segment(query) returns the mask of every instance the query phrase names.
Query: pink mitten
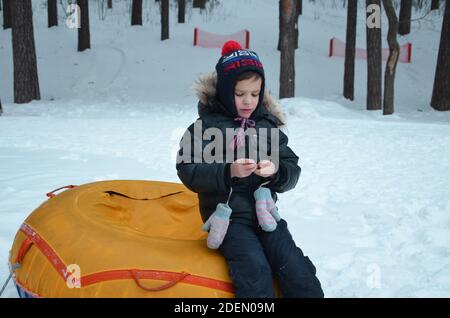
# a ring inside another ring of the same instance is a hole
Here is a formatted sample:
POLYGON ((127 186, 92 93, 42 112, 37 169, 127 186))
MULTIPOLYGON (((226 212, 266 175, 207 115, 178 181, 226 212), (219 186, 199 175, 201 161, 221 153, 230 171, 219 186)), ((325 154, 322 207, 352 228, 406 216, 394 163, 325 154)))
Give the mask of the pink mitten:
POLYGON ((259 187, 254 193, 256 204, 256 211, 258 222, 261 227, 264 231, 271 232, 276 229, 277 223, 281 218, 278 212, 278 210, 272 197, 270 189, 263 187, 259 187))

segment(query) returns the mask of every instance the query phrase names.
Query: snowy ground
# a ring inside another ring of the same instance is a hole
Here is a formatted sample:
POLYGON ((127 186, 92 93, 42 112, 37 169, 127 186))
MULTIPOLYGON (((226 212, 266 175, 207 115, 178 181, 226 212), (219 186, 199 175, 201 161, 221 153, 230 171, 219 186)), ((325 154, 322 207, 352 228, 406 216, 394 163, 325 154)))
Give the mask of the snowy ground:
MULTIPOLYGON (((329 8, 322 0, 315 7, 305 0, 305 14, 301 19, 300 49, 297 53, 296 93, 299 98, 284 100, 282 104, 288 114, 290 145, 301 158, 302 174, 298 188, 280 196, 279 210, 287 220, 296 241, 315 263, 327 297, 450 297, 450 177, 450 114, 435 112, 429 107, 442 19, 434 13, 419 23, 414 23, 412 35, 399 40, 413 42, 413 64, 399 64, 396 97, 396 114, 385 118, 378 112, 365 112, 365 62, 357 61, 356 102, 350 103, 341 99, 343 60, 327 58, 328 41, 333 35, 345 40, 345 10, 329 8)), ((144 27, 128 27, 127 1, 120 1, 104 20, 99 22, 96 4, 91 7, 92 51, 76 53, 76 32, 63 27, 47 29, 45 9, 35 0, 34 22, 42 100, 26 105, 12 104, 12 67, 10 31, 0 30, 0 92, 5 112, 0 122, 0 283, 7 277, 7 258, 15 233, 26 216, 45 199, 45 193, 60 186, 112 179, 135 179, 177 181, 173 155, 183 131, 196 117, 196 101, 190 88, 197 74, 212 70, 220 51, 192 47, 193 28, 197 26, 214 32, 231 33, 246 27, 251 31, 251 46, 261 55, 268 77, 268 86, 274 93, 278 93, 279 56, 276 50, 278 1, 263 0, 229 1, 217 9, 215 22, 193 9, 185 26, 177 25, 172 15, 170 41, 159 42, 158 11, 153 7, 144 17, 144 27)), ((363 47, 365 40, 363 11, 360 10, 358 46, 363 47)), ((11 283, 3 297, 18 297, 11 283)), ((155 1, 144 1, 145 8, 155 1)))

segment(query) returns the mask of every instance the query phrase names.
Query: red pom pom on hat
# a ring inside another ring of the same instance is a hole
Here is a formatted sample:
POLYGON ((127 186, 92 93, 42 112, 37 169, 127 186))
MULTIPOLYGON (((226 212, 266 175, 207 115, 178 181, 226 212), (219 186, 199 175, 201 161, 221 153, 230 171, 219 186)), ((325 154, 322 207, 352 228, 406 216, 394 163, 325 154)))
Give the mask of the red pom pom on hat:
POLYGON ((242 49, 241 45, 238 42, 231 40, 225 43, 222 48, 222 56, 228 55, 234 51, 238 50, 242 50, 242 49))

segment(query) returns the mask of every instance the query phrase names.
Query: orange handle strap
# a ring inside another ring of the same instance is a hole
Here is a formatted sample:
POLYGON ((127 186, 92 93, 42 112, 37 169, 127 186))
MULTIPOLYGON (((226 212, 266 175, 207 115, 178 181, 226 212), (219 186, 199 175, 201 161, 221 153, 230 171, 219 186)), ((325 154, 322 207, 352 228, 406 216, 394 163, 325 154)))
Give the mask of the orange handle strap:
POLYGON ((153 292, 158 291, 162 291, 174 286, 175 285, 186 277, 190 275, 189 273, 181 272, 177 278, 161 286, 153 288, 150 288, 143 286, 138 277, 138 271, 134 270, 131 270, 131 273, 137 285, 142 289, 146 291, 149 291, 153 292))
POLYGON ((46 194, 47 197, 52 198, 56 196, 55 192, 58 191, 62 189, 69 189, 77 187, 76 185, 69 185, 67 186, 61 187, 50 192, 46 194))
POLYGON ((24 240, 18 252, 17 256, 15 260, 15 264, 21 264, 25 256, 33 244, 32 240, 30 238, 26 238, 28 239, 24 240))

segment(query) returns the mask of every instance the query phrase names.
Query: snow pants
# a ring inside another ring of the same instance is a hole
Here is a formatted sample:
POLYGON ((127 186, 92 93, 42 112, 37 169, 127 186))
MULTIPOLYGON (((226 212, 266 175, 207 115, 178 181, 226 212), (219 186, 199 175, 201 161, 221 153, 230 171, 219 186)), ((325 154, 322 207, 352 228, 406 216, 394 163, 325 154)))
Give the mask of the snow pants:
POLYGON ((265 232, 258 228, 248 225, 231 222, 223 242, 219 249, 226 259, 231 277, 235 290, 236 298, 275 298, 275 293, 273 285, 273 278, 278 279, 282 297, 297 298, 324 298, 320 282, 316 276, 316 269, 308 257, 303 255, 302 250, 296 246, 288 229, 286 221, 282 219, 278 224, 276 230, 272 232, 265 232))

